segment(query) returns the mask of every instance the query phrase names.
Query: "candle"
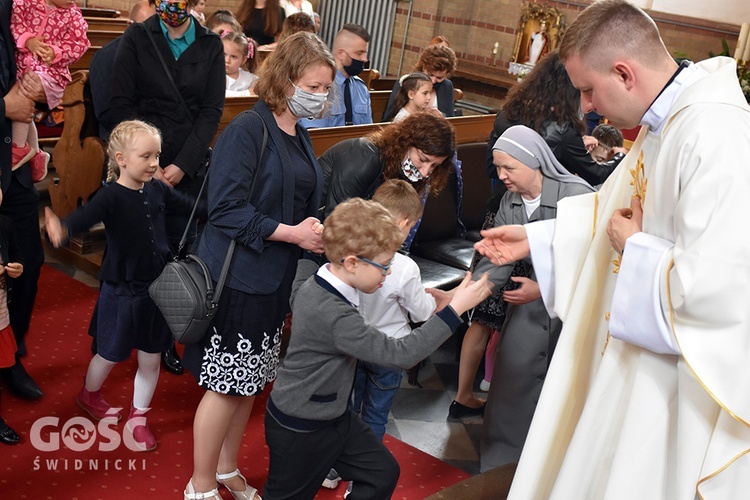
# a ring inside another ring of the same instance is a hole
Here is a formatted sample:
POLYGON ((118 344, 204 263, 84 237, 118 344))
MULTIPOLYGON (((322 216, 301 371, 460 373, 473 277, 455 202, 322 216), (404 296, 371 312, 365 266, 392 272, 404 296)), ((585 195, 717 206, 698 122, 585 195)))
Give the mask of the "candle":
POLYGON ((750 23, 743 23, 740 31, 736 50, 734 56, 735 59, 740 60, 742 55, 744 54, 745 48, 747 44, 748 38, 748 34, 750 31, 750 23))
POLYGON ((750 61, 750 35, 748 35, 746 42, 744 46, 744 50, 742 58, 742 61, 750 61))

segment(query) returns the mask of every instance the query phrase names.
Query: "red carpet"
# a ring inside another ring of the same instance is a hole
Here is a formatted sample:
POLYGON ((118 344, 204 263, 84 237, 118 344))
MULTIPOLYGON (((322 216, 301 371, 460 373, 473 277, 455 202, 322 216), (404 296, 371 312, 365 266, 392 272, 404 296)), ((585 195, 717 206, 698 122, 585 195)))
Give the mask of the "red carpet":
MULTIPOLYGON (((159 442, 158 449, 149 453, 133 452, 121 442, 123 423, 102 430, 94 429, 74 401, 91 356, 87 327, 98 292, 45 265, 40 281, 37 304, 28 339, 29 353, 23 363, 45 392, 44 398, 36 403, 16 399, 3 391, 2 416, 23 438, 17 446, 0 445, 0 499, 101 499, 110 500, 139 498, 160 499, 179 499, 192 471, 192 419, 202 392, 191 375, 176 376, 162 372, 149 416, 149 423, 159 442), (36 439, 32 439, 32 425, 43 426, 36 439)), ((401 477, 393 499, 421 499, 470 476, 466 473, 387 435, 386 444, 401 465, 401 477)), ((240 468, 254 487, 261 489, 267 473, 268 455, 263 428, 265 394, 258 398, 245 435, 240 460, 240 468)), ((106 399, 115 406, 129 408, 136 361, 132 358, 114 368, 103 389, 106 399)), ((346 485, 342 483, 337 490, 321 490, 316 499, 342 498, 346 485)), ((232 498, 224 490, 224 498, 232 498)))

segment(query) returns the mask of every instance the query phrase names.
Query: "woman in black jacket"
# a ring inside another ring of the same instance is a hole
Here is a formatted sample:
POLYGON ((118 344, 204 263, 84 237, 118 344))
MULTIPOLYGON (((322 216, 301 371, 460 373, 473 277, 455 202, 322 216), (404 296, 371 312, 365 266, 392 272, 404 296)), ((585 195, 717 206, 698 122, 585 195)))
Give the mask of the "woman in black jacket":
MULTIPOLYGON (((143 22, 131 25, 124 34, 117 51, 113 68, 111 114, 113 123, 107 125, 110 130, 123 120, 138 119, 154 125, 159 129, 163 137, 159 171, 155 177, 182 191, 197 194, 201 181, 208 147, 216 134, 224 105, 225 77, 223 45, 219 37, 201 25, 188 14, 186 18, 179 12, 163 12, 158 4, 155 15, 143 22)), ((168 236, 171 245, 176 246, 187 222, 187 216, 180 217, 168 215, 168 236)))
MULTIPOLYGON (((418 113, 407 117, 403 121, 391 124, 363 138, 345 140, 328 149, 319 159, 325 178, 325 188, 322 211, 324 216, 328 216, 339 203, 353 197, 371 198, 377 188, 387 179, 404 179, 411 182, 420 195, 425 197, 428 191, 437 194, 445 187, 452 169, 455 149, 455 138, 453 128, 446 119, 431 113, 418 113)), ((411 240, 412 234, 407 240, 407 248, 411 240)))

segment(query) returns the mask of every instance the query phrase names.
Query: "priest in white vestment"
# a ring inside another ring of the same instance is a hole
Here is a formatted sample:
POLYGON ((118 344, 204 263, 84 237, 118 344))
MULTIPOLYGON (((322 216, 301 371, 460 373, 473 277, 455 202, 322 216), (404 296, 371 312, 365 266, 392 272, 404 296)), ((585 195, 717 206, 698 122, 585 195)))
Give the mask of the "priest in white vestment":
POLYGON ((557 220, 489 230, 476 248, 497 263, 513 261, 530 251, 546 307, 563 320, 563 328, 510 492, 510 499, 673 500, 750 498, 750 210, 750 111, 738 84, 734 60, 718 57, 696 64, 677 65, 664 47, 654 23, 644 12, 622 0, 605 0, 588 7, 570 27, 559 50, 573 83, 582 91, 583 112, 595 110, 619 127, 643 126, 634 147, 598 193, 565 199, 558 204, 557 220))

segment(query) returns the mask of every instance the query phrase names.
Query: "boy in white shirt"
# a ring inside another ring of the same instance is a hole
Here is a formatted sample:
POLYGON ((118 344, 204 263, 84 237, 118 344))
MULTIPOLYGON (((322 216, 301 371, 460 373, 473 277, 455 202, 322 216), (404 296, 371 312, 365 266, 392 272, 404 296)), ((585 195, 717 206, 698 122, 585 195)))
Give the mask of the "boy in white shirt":
MULTIPOLYGON (((360 301, 359 310, 366 323, 393 338, 401 338, 411 333, 410 322, 419 323, 426 321, 435 314, 436 300, 422 287, 420 270, 415 262, 404 254, 396 253, 391 267, 392 272, 376 292, 369 294, 359 291, 360 301)), ((359 360, 357 368, 353 396, 354 410, 382 441, 390 410, 403 375, 403 370, 359 360)), ((377 189, 372 199, 378 202, 390 212, 401 230, 404 241, 423 213, 423 201, 412 186, 404 180, 388 180, 377 189)))

